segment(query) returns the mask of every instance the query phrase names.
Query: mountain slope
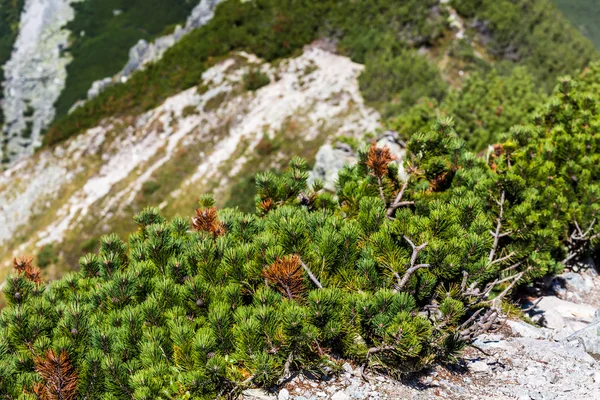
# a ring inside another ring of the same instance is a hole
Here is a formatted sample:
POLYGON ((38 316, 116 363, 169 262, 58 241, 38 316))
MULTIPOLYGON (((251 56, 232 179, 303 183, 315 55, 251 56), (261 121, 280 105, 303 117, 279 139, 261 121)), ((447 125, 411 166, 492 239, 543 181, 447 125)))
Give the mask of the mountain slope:
MULTIPOLYGON (((178 213, 187 215, 202 192, 216 190, 219 203, 252 210, 253 174, 260 169, 280 170, 289 156, 299 153, 312 162, 320 146, 345 134, 345 143, 357 143, 351 139, 382 127, 375 109, 391 119, 387 126, 399 130, 403 139, 431 124, 432 119, 461 111, 461 134, 473 133, 473 149, 478 151, 500 135, 498 131, 526 121, 558 74, 579 69, 596 56, 591 44, 580 36, 545 0, 507 2, 507 14, 490 0, 410 1, 373 0, 368 2, 259 0, 246 2, 227 0, 201 18, 205 25, 176 40, 169 39, 161 59, 130 75, 125 82, 116 82, 70 114, 54 121, 44 139, 47 146, 28 159, 20 161, 0 176, 0 197, 2 201, 0 241, 8 260, 13 253, 36 252, 42 247, 54 265, 47 275, 55 276, 75 266, 78 256, 96 247, 99 234, 117 230, 122 236, 135 227, 129 216, 146 205, 159 205, 168 216, 178 213), (510 75, 515 65, 530 66, 510 75), (536 10, 534 18, 521 11, 536 10), (521 27, 511 34, 510 26, 521 27), (492 92, 483 102, 481 95, 492 92), (540 68, 532 67, 541 58, 540 68)), ((217 4, 218 0, 204 0, 197 5, 217 4)))
MULTIPOLYGON (((72 268, 80 255, 94 247, 94 240, 99 234, 117 229, 124 235, 136 226, 128 216, 148 205, 160 205, 166 215, 187 215, 193 209, 200 194, 213 191, 221 205, 229 201, 252 202, 252 196, 245 193, 232 196, 231 189, 261 169, 281 169, 292 155, 299 154, 311 160, 321 144, 340 136, 356 137, 378 128, 378 113, 364 106, 357 79, 363 67, 346 58, 314 47, 307 47, 299 56, 274 65, 266 64, 253 56, 243 53, 233 55, 204 72, 201 84, 171 97, 157 108, 133 117, 107 119, 102 124, 52 149, 47 149, 17 164, 0 176, 0 239, 7 262, 12 257, 10 248, 19 253, 32 251, 47 244, 54 244, 61 257, 61 268, 72 268), (246 90, 248 72, 258 68, 272 81, 255 91, 246 90)), ((59 272, 47 271, 51 277, 59 272)))

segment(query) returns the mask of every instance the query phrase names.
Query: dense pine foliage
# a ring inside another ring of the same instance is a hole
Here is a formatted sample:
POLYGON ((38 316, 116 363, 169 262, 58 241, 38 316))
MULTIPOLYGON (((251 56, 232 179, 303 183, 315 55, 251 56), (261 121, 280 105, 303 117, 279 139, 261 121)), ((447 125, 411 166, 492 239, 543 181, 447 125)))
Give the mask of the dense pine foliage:
POLYGON ((425 130, 441 117, 452 117, 457 133, 466 143, 468 149, 476 152, 483 150, 489 145, 501 141, 503 136, 512 126, 526 124, 531 118, 533 114, 546 100, 547 95, 535 85, 534 79, 524 67, 517 67, 505 76, 494 69, 487 72, 477 72, 468 77, 460 90, 451 90, 440 103, 434 98, 421 98, 415 105, 405 112, 394 115, 388 122, 389 128, 399 132, 406 141, 415 132, 425 130))
MULTIPOLYGON (((361 88, 367 100, 387 116, 407 110, 421 96, 443 99, 446 89, 437 67, 417 50, 434 51, 444 45, 450 29, 448 10, 436 0, 414 0, 398 2, 391 0, 357 1, 339 0, 256 0, 250 1, 228 0, 217 7, 214 18, 205 26, 194 31, 167 52, 159 62, 133 75, 127 83, 115 85, 71 114, 57 119, 44 138, 45 144, 52 145, 95 125, 103 118, 145 111, 157 106, 169 96, 201 83, 201 75, 211 65, 234 50, 245 50, 269 61, 290 56, 315 39, 326 38, 337 42, 340 52, 348 55, 355 61, 366 65, 366 73, 361 79, 361 88)), ((451 2, 465 22, 467 38, 461 42, 467 48, 460 50, 466 67, 489 68, 489 64, 501 63, 507 70, 519 64, 527 66, 537 85, 549 91, 558 75, 582 68, 596 55, 593 45, 579 34, 548 0, 456 0, 451 2), (489 61, 474 56, 471 39, 489 46, 489 61)), ((79 97, 85 97, 86 88, 82 85, 67 85, 60 107, 64 112, 79 97)), ((75 70, 76 61, 70 69, 71 83, 88 79, 89 72, 75 70)))
POLYGON ((300 159, 292 160, 288 171, 280 177, 268 172, 257 176, 256 213, 248 214, 231 208, 217 211, 211 198, 203 195, 194 217, 167 221, 151 208, 134 217, 139 227, 125 244, 114 235, 103 237, 100 252, 80 259, 81 271, 45 285, 30 259, 15 260, 15 270, 3 289, 9 306, 0 315, 0 392, 7 398, 103 398, 107 399, 210 398, 229 395, 249 385, 272 386, 297 368, 333 374, 343 359, 352 359, 368 368, 384 368, 390 371, 413 371, 437 361, 451 360, 472 337, 494 325, 513 287, 556 272, 591 252, 596 244, 600 169, 600 127, 599 110, 600 66, 594 65, 577 80, 562 77, 552 98, 532 117, 531 124, 514 128, 503 143, 498 144, 483 158, 470 153, 448 117, 410 138, 403 173, 389 149, 372 144, 361 151, 358 165, 345 167, 339 174, 337 198, 322 192, 320 182, 307 186, 307 165, 300 159))

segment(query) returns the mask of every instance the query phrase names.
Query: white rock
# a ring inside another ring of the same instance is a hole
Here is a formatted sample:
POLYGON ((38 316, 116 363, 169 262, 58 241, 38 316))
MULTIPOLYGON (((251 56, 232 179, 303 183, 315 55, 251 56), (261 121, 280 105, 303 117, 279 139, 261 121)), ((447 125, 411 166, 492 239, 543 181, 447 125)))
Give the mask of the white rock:
POLYGON ((4 66, 4 100, 0 102, 5 119, 5 124, 0 130, 7 135, 7 158, 14 161, 24 155, 31 155, 35 148, 41 144, 40 132, 50 124, 55 115, 54 104, 64 87, 67 76, 66 68, 70 60, 69 56, 60 51, 68 46, 70 32, 63 27, 75 16, 71 4, 83 0, 26 0, 21 14, 19 31, 11 57, 4 66), (24 117, 30 109, 34 111, 31 117, 24 117), (29 137, 21 135, 28 130, 29 137))
POLYGON ((290 398, 290 394, 288 390, 286 388, 282 388, 278 395, 278 400, 287 400, 290 398))
POLYGON ((565 339, 565 341, 570 342, 575 342, 581 345, 586 352, 593 355, 600 356, 600 322, 595 322, 586 327, 585 328, 574 333, 565 339))
POLYGON ((350 396, 343 391, 338 391, 338 392, 334 394, 331 398, 331 400, 350 400, 350 396))
POLYGON ((513 333, 518 335, 524 337, 535 339, 539 339, 544 337, 543 331, 539 328, 521 321, 508 320, 507 324, 511 329, 513 333))
POLYGON ((246 400, 277 400, 276 396, 272 395, 265 391, 261 389, 248 389, 243 391, 243 395, 246 400))
POLYGON ((476 361, 470 364, 469 365, 469 370, 475 373, 485 373, 489 371, 489 367, 487 363, 483 361, 476 361))
POLYGON ((344 363, 342 367, 344 371, 348 373, 352 373, 353 370, 351 365, 350 364, 346 362, 347 363, 344 363))
POLYGON ((540 320, 546 327, 557 330, 568 328, 575 330, 581 329, 594 320, 596 308, 585 304, 579 304, 568 301, 562 300, 557 297, 551 296, 544 297, 533 310, 529 312, 531 318, 540 320))
POLYGON ((337 145, 334 147, 329 144, 324 144, 317 152, 315 165, 312 171, 309 180, 310 185, 314 180, 319 179, 324 182, 324 189, 331 192, 336 192, 335 183, 339 172, 344 165, 353 165, 358 161, 357 156, 348 145, 337 145))

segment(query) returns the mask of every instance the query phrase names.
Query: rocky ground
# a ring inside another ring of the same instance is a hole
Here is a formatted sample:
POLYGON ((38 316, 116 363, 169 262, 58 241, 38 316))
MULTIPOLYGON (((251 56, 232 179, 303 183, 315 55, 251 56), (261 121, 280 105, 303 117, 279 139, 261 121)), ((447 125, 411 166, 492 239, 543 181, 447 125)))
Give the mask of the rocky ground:
POLYGON ((368 381, 362 378, 358 367, 347 363, 343 365, 343 372, 334 377, 322 379, 301 375, 296 376, 277 392, 270 393, 260 390, 246 390, 243 398, 249 400, 300 400, 403 399, 517 399, 521 400, 600 399, 600 314, 597 310, 600 297, 600 278, 593 268, 581 273, 568 272, 548 282, 543 296, 530 298, 534 302, 540 302, 527 314, 541 326, 535 326, 522 321, 507 320, 503 327, 496 332, 481 337, 465 351, 459 363, 447 366, 438 366, 419 375, 406 377, 400 381, 376 374, 368 374, 368 381))

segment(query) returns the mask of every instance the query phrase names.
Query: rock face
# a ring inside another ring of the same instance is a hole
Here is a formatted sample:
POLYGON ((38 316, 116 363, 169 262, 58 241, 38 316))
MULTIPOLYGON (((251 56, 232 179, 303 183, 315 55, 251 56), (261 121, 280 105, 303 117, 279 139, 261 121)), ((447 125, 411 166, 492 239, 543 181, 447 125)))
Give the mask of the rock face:
POLYGON ((98 96, 105 88, 115 82, 124 81, 133 73, 144 68, 149 63, 159 60, 165 52, 176 43, 185 35, 194 29, 202 26, 209 22, 213 17, 215 8, 224 0, 201 0, 199 4, 193 9, 191 14, 188 18, 184 27, 178 25, 173 34, 163 36, 150 43, 144 40, 140 40, 137 44, 132 47, 129 52, 129 59, 123 70, 113 77, 108 77, 93 83, 88 93, 88 99, 98 96))
MULTIPOLYGON (((229 198, 232 184, 241 178, 262 170, 285 167, 291 156, 300 152, 304 157, 313 158, 320 146, 338 136, 358 137, 379 128, 379 114, 364 105, 357 79, 363 67, 344 57, 309 46, 301 56, 270 65, 249 54, 239 53, 207 70, 199 87, 191 88, 168 99, 160 106, 136 117, 110 119, 52 149, 45 149, 17 163, 0 175, 0 250, 2 266, 15 255, 32 254, 42 245, 54 243, 58 249, 69 248, 79 249, 81 238, 96 236, 122 228, 137 210, 147 205, 159 205, 167 215, 188 215, 196 205, 198 194, 212 192, 221 203, 229 198), (243 78, 250 68, 259 68, 272 78, 269 84, 253 92, 244 90, 243 78), (160 186, 159 192, 148 201, 147 181, 160 186)), ((0 278, 8 271, 0 267, 0 278)))
POLYGON ((583 329, 574 333, 574 334, 564 339, 568 342, 573 342, 577 345, 582 346, 583 350, 600 360, 600 320, 598 320, 583 329))
MULTIPOLYGON (((339 172, 344 165, 353 165, 358 162, 358 156, 356 151, 349 145, 341 142, 337 142, 333 145, 329 143, 322 146, 317 153, 315 165, 312 171, 308 182, 311 183, 318 179, 324 182, 324 189, 330 192, 336 192, 336 180, 339 172)), ((378 147, 388 147, 396 158, 395 162, 400 165, 399 170, 401 177, 405 178, 405 174, 403 166, 403 162, 406 152, 405 148, 406 146, 399 138, 397 132, 391 131, 386 131, 376 139, 378 147)))
POLYGON ((5 125, 1 128, 5 144, 0 150, 4 162, 16 160, 24 155, 30 155, 40 143, 40 132, 49 125, 55 115, 54 104, 64 87, 66 79, 66 66, 70 60, 61 53, 68 43, 69 32, 64 29, 65 24, 75 16, 71 4, 82 0, 26 0, 20 22, 20 29, 11 58, 4 66, 5 81, 4 86, 4 98, 1 105, 5 118, 5 125))
POLYGON ((584 328, 594 320, 595 314, 597 309, 591 305, 574 303, 569 301, 561 300, 560 298, 552 296, 548 296, 542 298, 536 307, 528 313, 534 321, 538 321, 546 327, 559 331, 569 331, 573 332, 584 328))
POLYGON ((345 165, 353 165, 358 161, 356 153, 349 145, 341 143, 337 143, 333 146, 329 144, 323 145, 319 150, 316 156, 316 161, 309 182, 311 183, 318 179, 324 182, 324 189, 331 192, 336 192, 335 183, 339 171, 345 165))

